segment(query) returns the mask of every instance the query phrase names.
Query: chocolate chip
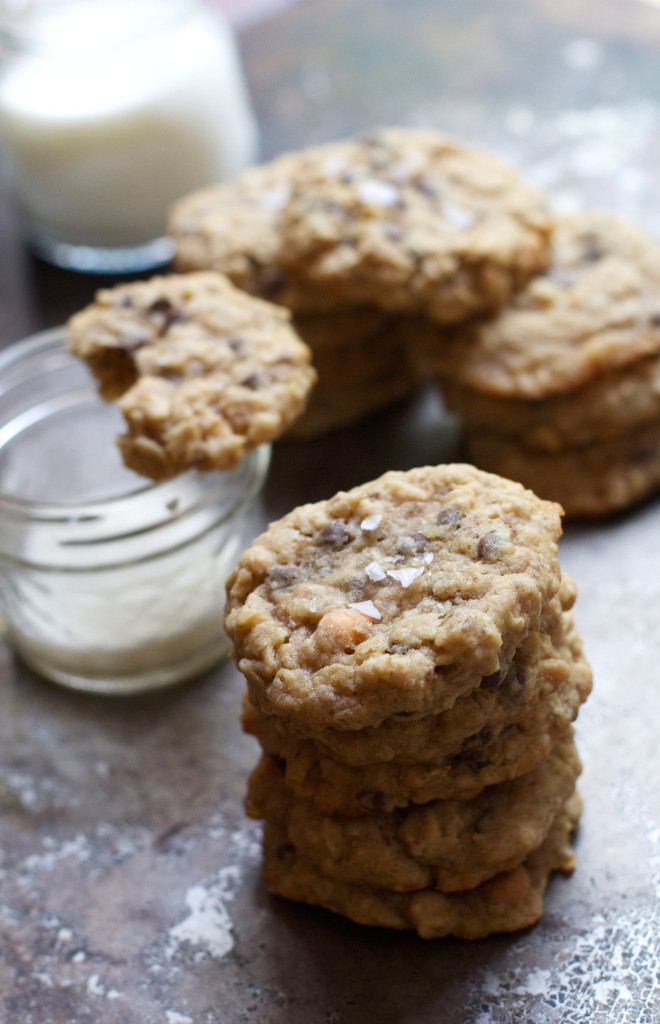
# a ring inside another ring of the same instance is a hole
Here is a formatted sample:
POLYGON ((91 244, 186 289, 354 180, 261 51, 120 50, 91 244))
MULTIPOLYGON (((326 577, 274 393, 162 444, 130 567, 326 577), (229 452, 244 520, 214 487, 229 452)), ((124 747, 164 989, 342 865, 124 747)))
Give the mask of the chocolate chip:
POLYGON ((443 509, 438 515, 436 521, 438 525, 444 525, 455 526, 459 524, 463 516, 459 508, 452 505, 443 509))
POLYGON ((284 273, 277 268, 271 267, 264 267, 259 270, 258 279, 259 288, 261 296, 275 301, 284 290, 287 282, 284 273))
POLYGON ((237 354, 242 355, 246 349, 246 344, 245 339, 240 336, 235 336, 227 338, 227 343, 230 349, 237 354))
POLYGON ((147 308, 147 312, 150 316, 155 314, 163 317, 163 323, 161 329, 161 335, 167 332, 167 331, 172 324, 185 321, 187 319, 181 309, 175 307, 166 297, 159 297, 147 308))
POLYGON ((501 681, 500 672, 492 673, 492 674, 482 678, 480 688, 485 689, 491 689, 499 685, 501 681))
POLYGON ((501 536, 495 531, 491 531, 479 539, 477 547, 477 554, 479 559, 489 559, 497 556, 498 551, 501 545, 501 536))
POLYGON ((167 316, 174 308, 171 302, 166 297, 159 297, 147 308, 147 312, 151 314, 156 313, 161 313, 167 316))
POLYGON ((413 182, 416 189, 424 195, 430 198, 438 198, 440 194, 438 187, 429 179, 423 176, 418 176, 413 182))
POLYGON ((481 731, 466 740, 454 764, 459 764, 464 766, 473 771, 477 771, 484 767, 488 762, 488 758, 483 756, 483 750, 492 740, 492 733, 489 727, 484 727, 481 731))
POLYGON ((279 843, 275 850, 275 855, 277 859, 288 864, 294 859, 296 851, 294 845, 290 843, 279 843))
POLYGON ((660 312, 649 315, 649 323, 654 327, 660 327, 660 312))
POLYGON ((318 542, 331 547, 343 547, 351 541, 351 535, 343 523, 336 521, 332 521, 324 526, 318 533, 318 542))
POLYGON ((245 378, 241 381, 241 385, 251 390, 258 390, 260 385, 261 381, 259 374, 255 373, 251 373, 245 378))
POLYGON ((382 813, 388 810, 387 800, 384 793, 380 791, 368 790, 363 790, 358 795, 358 799, 365 809, 373 813, 382 813))
POLYGON ((502 684, 502 691, 505 697, 512 703, 517 703, 521 701, 525 692, 527 681, 526 675, 524 671, 516 666, 512 666, 502 684))
POLYGON ((266 581, 272 589, 283 589, 289 587, 298 581, 299 577, 299 573, 297 569, 291 566, 286 565, 282 566, 276 566, 267 576, 266 581))
POLYGON ((397 224, 390 221, 385 221, 382 226, 384 235, 391 241, 398 242, 403 238, 404 232, 400 225, 397 224))
POLYGON ((594 237, 585 237, 585 246, 581 258, 584 263, 594 263, 602 259, 606 252, 599 240, 594 237))

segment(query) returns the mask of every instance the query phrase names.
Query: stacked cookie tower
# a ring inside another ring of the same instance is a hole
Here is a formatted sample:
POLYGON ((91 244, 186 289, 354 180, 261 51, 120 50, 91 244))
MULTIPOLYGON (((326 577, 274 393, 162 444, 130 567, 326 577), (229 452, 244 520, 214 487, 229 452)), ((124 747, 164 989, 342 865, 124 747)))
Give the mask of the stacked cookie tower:
POLYGON ((363 137, 288 154, 247 172, 233 182, 204 189, 182 199, 173 210, 169 229, 177 245, 176 267, 184 271, 210 269, 221 271, 242 289, 285 306, 293 312, 295 328, 312 351, 319 380, 304 416, 295 423, 294 434, 308 436, 353 422, 407 394, 416 387, 422 374, 420 353, 435 343, 441 327, 500 308, 529 277, 547 265, 550 222, 543 197, 496 157, 429 130, 384 129, 363 137))
POLYGON ((556 554, 561 510, 514 483, 466 466, 450 465, 393 473, 324 502, 295 509, 253 542, 228 580, 227 629, 248 684, 243 725, 260 740, 264 756, 250 778, 248 813, 265 819, 265 881, 271 892, 329 908, 362 923, 415 929, 424 937, 452 934, 469 938, 524 927, 538 919, 548 875, 574 865, 569 840, 580 810, 574 787, 579 768, 570 726, 592 682, 569 611, 576 593, 570 580, 560 574, 556 554))
POLYGON ((435 360, 448 406, 458 414, 465 429, 468 455, 477 465, 523 482, 541 495, 559 501, 571 516, 601 515, 637 501, 660 486, 660 245, 641 229, 603 212, 590 211, 564 216, 557 221, 551 261, 547 271, 531 280, 508 307, 487 320, 476 320, 449 333, 435 349, 435 360))

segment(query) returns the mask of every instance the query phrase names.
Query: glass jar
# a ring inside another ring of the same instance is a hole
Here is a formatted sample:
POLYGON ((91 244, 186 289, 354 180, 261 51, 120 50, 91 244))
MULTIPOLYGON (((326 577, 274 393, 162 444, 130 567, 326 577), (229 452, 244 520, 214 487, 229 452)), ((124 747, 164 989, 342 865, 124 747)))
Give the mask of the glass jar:
POLYGON ((152 483, 123 467, 114 439, 124 426, 116 406, 100 401, 86 366, 66 353, 62 329, 41 333, 0 353, 0 593, 10 641, 23 660, 44 676, 73 688, 100 693, 134 693, 181 681, 202 672, 227 653, 229 642, 223 630, 224 580, 239 554, 263 525, 259 495, 269 464, 270 448, 265 445, 246 455, 234 470, 201 475, 190 471, 164 482, 152 483))
POLYGON ((0 0, 0 139, 2 154, 31 243, 41 256, 58 265, 91 272, 128 273, 169 261, 174 247, 165 235, 167 210, 175 200, 194 188, 232 176, 255 158, 256 128, 232 31, 217 11, 212 13, 194 0, 11 0, 0 0))

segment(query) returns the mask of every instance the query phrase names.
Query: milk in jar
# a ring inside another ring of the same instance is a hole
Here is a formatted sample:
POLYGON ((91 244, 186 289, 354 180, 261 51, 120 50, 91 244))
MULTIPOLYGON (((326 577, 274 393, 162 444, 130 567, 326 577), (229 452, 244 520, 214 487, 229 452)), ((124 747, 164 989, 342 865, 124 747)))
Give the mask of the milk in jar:
POLYGON ((6 0, 0 5, 3 56, 0 77, 0 157, 13 185, 29 238, 40 253, 54 262, 90 270, 126 271, 166 261, 173 250, 165 234, 167 211, 173 201, 196 187, 233 176, 254 158, 257 132, 233 34, 219 15, 190 0, 41 0, 19 4, 6 0))

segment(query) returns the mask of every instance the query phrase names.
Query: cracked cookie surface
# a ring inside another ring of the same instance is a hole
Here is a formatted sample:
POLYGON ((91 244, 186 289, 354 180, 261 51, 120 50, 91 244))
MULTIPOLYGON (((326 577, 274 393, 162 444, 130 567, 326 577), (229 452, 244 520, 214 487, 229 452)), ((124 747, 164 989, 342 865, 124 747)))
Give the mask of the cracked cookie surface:
POLYGON ((292 329, 287 311, 241 292, 219 274, 213 272, 159 277, 98 292, 94 303, 71 318, 68 324, 68 350, 85 360, 98 380, 101 394, 109 400, 118 398, 129 431, 117 440, 126 465, 147 477, 165 478, 190 467, 202 471, 233 468, 245 452, 280 435, 302 411, 317 376, 310 364, 310 352, 292 329))

